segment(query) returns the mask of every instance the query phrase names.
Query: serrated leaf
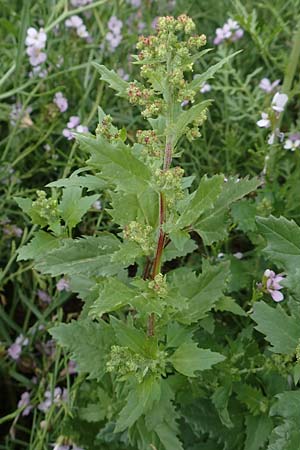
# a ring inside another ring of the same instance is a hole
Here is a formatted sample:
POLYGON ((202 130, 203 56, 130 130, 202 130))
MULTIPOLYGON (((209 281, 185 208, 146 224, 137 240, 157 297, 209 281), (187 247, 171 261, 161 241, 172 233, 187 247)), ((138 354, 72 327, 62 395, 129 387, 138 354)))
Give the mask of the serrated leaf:
POLYGON ((212 401, 214 405, 218 412, 221 422, 228 428, 233 428, 233 424, 230 417, 228 410, 228 403, 232 392, 231 379, 225 381, 224 386, 219 386, 215 391, 212 397, 212 401))
POLYGON ((208 80, 214 77, 214 74, 220 69, 231 59, 241 52, 243 50, 240 50, 224 58, 220 61, 214 65, 210 66, 208 70, 201 74, 199 74, 195 75, 194 80, 189 83, 188 88, 189 89, 196 90, 200 89, 203 83, 208 80))
POLYGON ((267 450, 293 450, 299 448, 300 436, 300 430, 299 426, 300 416, 300 390, 296 391, 288 391, 276 395, 277 399, 276 403, 271 407, 270 414, 272 416, 279 416, 284 418, 284 423, 274 429, 270 437, 270 442, 267 450))
POLYGON ((269 444, 267 450, 299 450, 300 435, 299 420, 292 420, 294 419, 285 421, 282 425, 277 426, 273 431, 270 437, 269 444))
POLYGON ((172 282, 178 287, 179 291, 183 297, 188 297, 187 309, 185 309, 183 313, 177 316, 177 318, 180 322, 190 324, 206 317, 208 311, 210 311, 223 294, 229 274, 229 263, 223 263, 216 266, 205 266, 204 271, 197 277, 193 272, 179 271, 175 271, 172 276, 172 282))
POLYGON ((238 229, 244 232, 255 231, 257 230, 255 221, 256 211, 256 205, 247 200, 242 200, 232 205, 231 209, 231 213, 234 223, 237 224, 237 229, 238 229))
POLYGON ((105 313, 115 311, 126 305, 128 305, 132 299, 136 294, 135 290, 130 288, 116 278, 108 278, 97 284, 93 290, 97 298, 93 303, 90 308, 89 315, 94 318, 100 318, 105 313))
POLYGON ((193 106, 186 111, 182 111, 176 118, 176 122, 170 126, 170 129, 166 131, 172 136, 172 145, 174 148, 180 138, 185 132, 188 125, 199 118, 200 113, 212 103, 212 100, 206 100, 193 106))
POLYGON ((164 446, 165 450, 184 450, 184 449, 181 442, 174 432, 174 430, 170 427, 168 423, 164 423, 159 425, 158 425, 155 430, 160 440, 164 446))
POLYGON ((63 178, 53 182, 47 184, 46 187, 58 187, 56 188, 65 187, 74 187, 87 188, 87 191, 93 191, 102 190, 107 187, 107 182, 99 177, 98 176, 90 175, 78 176, 76 170, 71 176, 67 178, 63 178))
POLYGON ((223 185, 223 189, 210 211, 209 211, 202 217, 198 220, 194 228, 197 233, 201 236, 205 244, 209 245, 216 241, 225 239, 227 235, 227 225, 225 215, 228 211, 229 206, 234 202, 240 199, 254 190, 261 184, 261 181, 255 178, 249 180, 248 178, 243 179, 231 178, 223 185))
POLYGON ((207 178, 205 175, 201 180, 200 183, 196 191, 190 196, 190 200, 187 204, 184 210, 181 214, 177 222, 177 225, 182 228, 188 226, 193 225, 201 215, 205 211, 209 210, 213 205, 221 191, 222 187, 224 184, 224 175, 216 175, 211 178, 207 178))
POLYGON ((247 416, 245 420, 246 422, 246 438, 244 450, 263 450, 272 430, 273 426, 272 419, 265 415, 259 416, 247 416))
POLYGON ((103 65, 93 62, 93 66, 97 69, 101 76, 101 80, 102 80, 109 84, 109 86, 117 92, 117 96, 127 97, 127 88, 129 87, 129 83, 122 79, 114 70, 110 70, 108 69, 103 65))
POLYGON ((148 358, 150 357, 149 352, 153 346, 156 348, 156 340, 147 337, 143 331, 126 324, 112 316, 110 318, 112 326, 114 330, 118 344, 127 347, 134 352, 141 354, 148 358))
POLYGON ((268 244, 264 251, 272 260, 274 262, 292 272, 298 267, 300 266, 300 228, 293 220, 289 220, 283 217, 277 218, 271 216, 267 218, 259 217, 257 219, 258 229, 266 239, 268 244))
POLYGON ((148 376, 139 384, 133 389, 131 389, 127 399, 127 403, 120 413, 119 417, 116 424, 115 432, 125 431, 124 430, 130 427, 144 414, 149 410, 153 408, 154 404, 158 402, 160 398, 161 392, 161 380, 153 376, 148 376))
POLYGON ((237 304, 235 300, 231 297, 224 296, 218 300, 215 306, 215 310, 224 311, 228 311, 236 315, 243 316, 247 316, 246 312, 237 304))
POLYGON ((266 340, 271 344, 271 350, 276 353, 291 354, 295 353, 296 348, 299 342, 300 336, 300 328, 299 321, 294 317, 287 314, 280 305, 276 305, 276 307, 272 307, 263 302, 259 302, 253 306, 254 311, 251 317, 258 325, 254 328, 266 336, 266 340))
POLYGON ((173 354, 169 359, 169 360, 173 365, 176 370, 186 376, 191 377, 195 377, 197 376, 195 372, 210 369, 213 365, 222 361, 226 358, 219 353, 206 349, 199 348, 196 343, 183 343, 173 354))
POLYGON ((80 419, 89 422, 97 422, 102 421, 105 417, 105 412, 101 407, 100 403, 91 403, 84 407, 79 408, 78 414, 80 419))
POLYGON ((60 241, 49 233, 40 230, 34 234, 34 236, 31 241, 27 244, 21 247, 17 252, 18 254, 17 261, 33 259, 37 260, 44 256, 48 252, 54 249, 59 247, 60 241))
POLYGON ((267 398, 263 394, 260 389, 257 388, 245 383, 238 383, 234 385, 234 391, 237 395, 238 400, 245 404, 249 410, 253 415, 258 415, 267 411, 268 407, 267 402, 267 398))
POLYGON ((150 169, 133 154, 131 148, 120 141, 113 145, 100 136, 96 139, 88 136, 78 135, 77 138, 83 148, 93 156, 87 162, 92 166, 101 171, 102 175, 122 191, 136 194, 137 192, 141 193, 147 189, 151 176, 150 169))
MULTIPOLYGON (((176 258, 185 256, 190 253, 194 252, 198 247, 196 243, 193 239, 192 240, 188 234, 186 239, 185 238, 180 249, 178 248, 179 244, 177 240, 176 246, 173 241, 164 249, 163 256, 162 260, 163 262, 170 261, 176 258)), ((175 236, 172 233, 170 236, 171 238, 175 236)))
POLYGON ((180 346, 182 342, 192 341, 192 337, 194 330, 181 325, 177 322, 173 322, 168 324, 167 333, 167 348, 178 347, 180 346))
POLYGON ((91 206, 100 196, 97 194, 89 196, 82 196, 82 188, 73 186, 74 187, 67 187, 63 189, 62 199, 59 204, 59 210, 62 218, 65 222, 69 229, 74 228, 81 220, 84 214, 88 211, 91 206))
POLYGON ((36 264, 36 268, 43 273, 47 273, 56 276, 63 274, 71 276, 78 274, 83 274, 89 276, 104 276, 116 274, 120 270, 121 266, 118 262, 111 262, 110 255, 119 248, 119 241, 114 235, 107 233, 103 233, 98 236, 90 236, 74 240, 69 239, 64 241, 61 247, 49 252, 38 260, 36 264))
POLYGON ((94 378, 99 379, 103 376, 106 370, 106 362, 109 351, 113 341, 113 332, 110 326, 103 321, 100 323, 93 322, 89 320, 73 321, 67 325, 63 323, 50 329, 49 332, 58 343, 69 351, 76 362, 79 373, 83 373, 88 374, 90 379, 94 378))

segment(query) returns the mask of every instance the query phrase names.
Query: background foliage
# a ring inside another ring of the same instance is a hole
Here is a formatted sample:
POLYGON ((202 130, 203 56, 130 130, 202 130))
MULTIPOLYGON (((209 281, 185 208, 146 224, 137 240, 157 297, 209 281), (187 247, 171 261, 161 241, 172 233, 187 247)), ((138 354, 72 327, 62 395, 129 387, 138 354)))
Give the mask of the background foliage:
MULTIPOLYGON (((227 206, 225 232, 214 242, 193 236, 198 249, 176 260, 171 255, 165 265, 165 272, 185 266, 199 274, 211 265, 203 285, 212 282, 207 294, 212 300, 209 309, 192 332, 199 346, 224 355, 226 359, 218 365, 193 377, 197 364, 170 384, 170 393, 148 419, 153 421, 172 416, 173 435, 165 437, 163 426, 160 437, 166 448, 217 450, 296 450, 300 448, 299 417, 299 320, 300 206, 299 149, 294 152, 286 151, 280 142, 271 147, 267 143, 266 132, 255 125, 261 114, 270 104, 272 97, 258 87, 263 77, 288 83, 291 70, 290 54, 299 20, 299 1, 217 1, 211 2, 178 0, 174 2, 144 0, 138 9, 128 1, 95 1, 79 7, 77 13, 84 21, 91 39, 83 39, 64 24, 74 8, 69 1, 1 1, 0 144, 1 167, 0 172, 1 269, 0 276, 1 316, 2 442, 1 449, 48 449, 62 436, 68 436, 83 449, 112 449, 147 448, 148 437, 142 421, 129 435, 125 431, 128 411, 123 412, 124 423, 115 434, 109 420, 119 408, 109 376, 101 388, 96 379, 104 363, 97 364, 97 346, 104 332, 109 340, 109 331, 100 329, 96 321, 91 329, 83 322, 72 322, 75 330, 70 335, 63 333, 65 323, 78 318, 84 304, 60 281, 60 270, 54 263, 50 271, 54 279, 32 268, 32 261, 17 260, 17 251, 30 240, 37 228, 17 205, 16 198, 36 198, 36 191, 84 166, 88 151, 62 134, 71 116, 79 116, 82 124, 94 132, 98 123, 98 106, 113 117, 115 126, 127 129, 127 142, 134 143, 136 130, 144 127, 145 121, 125 98, 113 95, 111 90, 100 78, 93 61, 137 79, 138 71, 131 58, 138 35, 152 33, 152 21, 159 15, 186 13, 195 20, 198 32, 208 35, 208 46, 215 49, 196 63, 195 72, 201 73, 224 58, 241 49, 210 81, 211 91, 202 95, 213 100, 199 140, 180 142, 185 176, 194 175, 197 184, 206 173, 209 178, 220 172, 228 176, 261 176, 267 153, 271 156, 265 182, 247 197, 227 206), (30 27, 44 27, 47 33, 47 75, 29 77, 31 69, 26 52, 26 31, 30 27), (267 268, 285 273, 284 301, 280 305, 273 302, 269 292, 262 292, 257 286, 267 268), (235 18, 244 30, 244 36, 238 42, 214 46, 215 29, 223 25, 229 17, 235 18), (112 52, 106 37, 110 16, 115 16, 123 22, 121 43, 112 52), (17 405, 24 390, 31 393, 31 403, 34 407, 29 415, 23 416, 24 407, 17 405), (67 112, 60 112, 52 101, 56 92, 62 92, 69 102, 67 112), (21 334, 22 350, 19 359, 10 358, 9 349, 21 334), (45 412, 38 407, 55 391, 55 399, 45 412), (63 346, 56 346, 48 331, 54 324, 59 325, 53 333, 63 346), (70 349, 79 366, 73 371, 66 348, 70 349), (11 111, 17 103, 22 111, 14 122, 11 111), (90 381, 84 384, 85 375, 80 373, 81 357, 90 381), (73 350, 74 336, 78 336, 78 346, 73 350), (182 444, 178 444, 176 434, 180 436, 182 444)), ((73 198, 66 198, 65 216, 76 225, 76 236, 88 235, 91 251, 95 251, 95 239, 101 231, 117 234, 118 212, 122 211, 122 202, 115 200, 115 218, 108 214, 109 194, 98 183, 94 202, 82 202, 77 217, 70 217, 67 208, 73 198)), ((290 101, 282 117, 281 129, 287 135, 299 131, 299 78, 296 71, 289 94, 290 101)), ((70 264, 70 273, 78 275, 73 291, 83 293, 87 289, 78 266, 70 264)), ((180 268, 176 284, 192 286, 193 281, 180 268)), ((177 328, 169 331, 170 339, 184 341, 177 328)), ((187 366, 179 352, 174 364, 181 368, 187 366)), ((107 269, 98 252, 97 268, 107 269)), ((43 248, 38 240, 35 247, 43 253, 51 247, 43 248)), ((90 191, 94 191, 96 180, 89 179, 90 191)), ((192 348, 183 348, 182 353, 186 356, 192 348)))

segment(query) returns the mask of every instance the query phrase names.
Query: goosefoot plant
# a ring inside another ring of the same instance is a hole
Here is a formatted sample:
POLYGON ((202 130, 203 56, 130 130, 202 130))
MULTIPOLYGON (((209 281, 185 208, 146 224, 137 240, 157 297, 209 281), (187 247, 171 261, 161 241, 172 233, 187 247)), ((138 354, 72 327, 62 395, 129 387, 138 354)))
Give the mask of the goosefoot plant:
POLYGON ((259 181, 255 179, 226 178, 222 175, 203 176, 197 189, 191 188, 195 177, 187 177, 177 162, 182 152, 181 139, 193 140, 200 136, 199 128, 204 123, 211 100, 201 101, 200 87, 229 59, 224 59, 204 73, 191 77, 194 63, 209 51, 199 49, 207 43, 204 35, 194 35, 195 24, 188 16, 159 18, 156 35, 139 38, 135 63, 141 66, 142 81, 125 82, 113 71, 95 64, 105 82, 133 105, 138 105, 149 125, 147 129, 137 131, 135 145, 128 145, 125 129, 116 129, 111 118, 99 108, 99 124, 94 135, 76 135, 83 150, 90 154, 86 168, 79 169, 68 178, 48 184, 53 189, 50 197, 43 191, 38 191, 36 200, 17 198, 18 203, 39 228, 30 242, 19 251, 19 259, 33 259, 36 270, 54 277, 64 275, 70 282, 70 288, 85 302, 79 320, 56 325, 49 331, 59 344, 70 352, 77 363, 82 382, 74 401, 72 416, 61 431, 59 442, 64 443, 64 434, 91 450, 110 442, 116 448, 183 450, 180 438, 180 396, 188 397, 195 388, 192 380, 208 369, 221 371, 225 357, 216 343, 203 341, 200 348, 201 334, 208 314, 222 301, 222 310, 231 310, 234 300, 224 296, 229 270, 228 264, 209 257, 209 248, 213 243, 226 237, 228 225, 227 212, 231 204, 257 188, 259 181), (114 232, 96 232, 94 236, 74 237, 77 225, 104 189, 110 201, 106 212, 112 219, 114 232), (192 252, 196 252, 202 272, 196 273, 191 267, 178 267, 192 252), (188 100, 190 107, 182 107, 183 100, 188 100), (90 429, 85 426, 89 421, 90 429))

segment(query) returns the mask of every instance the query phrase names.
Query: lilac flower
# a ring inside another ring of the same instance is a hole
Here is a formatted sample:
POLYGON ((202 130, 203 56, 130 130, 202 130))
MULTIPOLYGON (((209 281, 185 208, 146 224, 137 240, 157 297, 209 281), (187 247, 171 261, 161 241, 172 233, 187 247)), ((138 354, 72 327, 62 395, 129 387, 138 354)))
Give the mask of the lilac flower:
POLYGON ((257 125, 262 128, 268 128, 272 125, 271 124, 268 113, 262 112, 261 115, 262 119, 256 122, 257 125))
POLYGON ((31 69, 33 70, 29 72, 29 77, 32 78, 35 76, 38 76, 40 78, 45 78, 48 74, 48 73, 47 69, 42 69, 41 66, 36 66, 31 69))
POLYGON ((279 112, 279 113, 284 111, 285 106, 288 100, 288 96, 286 94, 276 93, 273 98, 271 107, 274 111, 279 112))
POLYGON ((215 37, 213 42, 215 45, 219 45, 225 41, 234 42, 241 38, 243 36, 244 32, 236 21, 230 18, 229 18, 227 22, 224 24, 222 28, 217 28, 216 31, 216 37, 215 37))
POLYGON ((11 359, 16 360, 18 360, 22 352, 22 347, 20 344, 14 343, 8 348, 7 352, 11 359))
POLYGON ((67 123, 67 127, 70 129, 72 129, 76 127, 76 126, 80 124, 80 120, 79 116, 72 116, 69 118, 69 122, 67 123))
POLYGON ((260 89, 261 89, 267 93, 272 93, 278 85, 279 85, 280 81, 279 79, 275 80, 272 84, 271 82, 268 78, 264 78, 260 81, 259 85, 260 89))
POLYGON ((79 133, 86 133, 88 132, 88 128, 87 127, 80 124, 80 118, 77 116, 71 116, 68 123, 67 124, 67 128, 64 129, 62 133, 68 140, 70 140, 74 139, 74 134, 69 130, 74 130, 79 133))
POLYGON ((57 282, 56 287, 59 292, 63 291, 64 290, 68 291, 70 286, 69 287, 69 283, 67 279, 63 277, 64 278, 62 278, 57 282))
POLYGON ((8 355, 14 360, 18 360, 22 352, 22 347, 28 345, 29 341, 27 337, 26 339, 22 334, 18 336, 13 344, 9 346, 8 350, 7 351, 8 355))
POLYGON ((45 31, 41 28, 38 32, 35 28, 31 27, 27 29, 27 36, 25 40, 25 43, 27 47, 32 47, 40 49, 44 49, 46 45, 47 37, 45 31))
POLYGON ((22 416, 26 416, 29 415, 34 406, 30 405, 30 393, 26 391, 24 392, 23 392, 17 406, 18 408, 25 407, 23 411, 22 412, 22 416))
POLYGON ((39 410, 45 413, 48 411, 53 404, 59 404, 67 401, 67 395, 68 397, 67 389, 58 387, 55 387, 53 394, 50 390, 46 390, 44 394, 44 401, 39 404, 38 407, 39 410))
POLYGON ((80 27, 83 23, 83 22, 82 18, 77 15, 73 15, 65 21, 65 26, 69 28, 76 28, 80 27))
POLYGON ((60 111, 61 112, 65 112, 68 108, 68 100, 63 96, 62 92, 57 92, 54 97, 53 101, 56 105, 60 111))
POLYGON ((114 51, 115 49, 120 43, 122 39, 121 31, 123 24, 121 20, 117 19, 117 16, 113 16, 109 19, 108 24, 108 29, 110 30, 106 35, 106 40, 109 42, 111 51, 114 51))
POLYGON ((294 151, 298 148, 300 147, 300 139, 293 140, 290 138, 286 140, 284 145, 284 149, 294 151))
POLYGON ((9 237, 21 237, 23 233, 23 230, 19 227, 14 224, 6 223, 3 227, 3 234, 9 237))
POLYGON ((32 46, 27 48, 26 52, 29 57, 30 64, 33 66, 37 66, 41 64, 46 61, 47 57, 46 53, 42 52, 40 48, 37 48, 32 46))
POLYGON ((88 127, 82 125, 78 125, 76 128, 76 132, 81 133, 87 133, 88 131, 88 127))
POLYGON ((34 67, 36 67, 40 65, 46 61, 47 57, 46 53, 42 51, 46 46, 47 36, 45 32, 42 28, 39 31, 32 27, 27 29, 27 36, 25 42, 27 48, 26 52, 29 57, 30 64, 34 67))
POLYGON ((40 289, 38 289, 37 294, 39 299, 43 302, 49 304, 51 301, 52 300, 48 293, 40 289))
POLYGON ((282 132, 280 132, 279 128, 276 128, 274 132, 269 135, 268 138, 267 142, 269 145, 273 145, 275 143, 276 139, 277 137, 281 143, 282 142, 284 138, 284 133, 282 132))
POLYGON ((74 15, 65 21, 65 26, 68 28, 73 28, 75 29, 78 36, 82 38, 88 39, 91 37, 90 36, 83 22, 82 18, 77 15, 74 15))
POLYGON ((184 107, 188 105, 189 104, 189 100, 184 100, 181 102, 181 106, 184 107))
POLYGON ((125 72, 123 68, 120 68, 118 69, 117 70, 118 75, 124 80, 127 81, 129 80, 129 75, 125 72))
POLYGON ((123 25, 122 21, 116 18, 118 17, 112 15, 108 22, 108 29, 114 33, 116 34, 120 33, 121 30, 123 25))
POLYGON ((274 271, 267 269, 264 273, 263 285, 265 286, 265 290, 270 294, 272 298, 275 302, 279 302, 283 300, 284 298, 283 294, 279 291, 284 287, 280 285, 280 280, 281 282, 284 278, 281 273, 276 275, 274 271))
POLYGON ((239 260, 243 258, 243 256, 244 256, 242 252, 237 252, 233 254, 234 257, 239 260))
POLYGON ((71 0, 71 4, 73 7, 77 7, 84 6, 93 2, 93 0, 71 0))
POLYGON ((64 445, 57 443, 55 444, 54 445, 54 449, 52 450, 70 450, 70 446, 68 445, 64 445))
POLYGON ((159 17, 158 16, 154 18, 151 23, 151 27, 154 29, 158 28, 157 27, 159 17))
POLYGON ((96 200, 98 201, 95 201, 92 205, 93 208, 100 211, 101 209, 102 211, 102 205, 100 200, 96 200))
POLYGON ((205 93, 211 91, 211 85, 208 83, 203 83, 200 89, 201 94, 202 93, 205 93))
POLYGON ((22 113, 23 107, 22 105, 19 101, 11 106, 10 118, 10 122, 12 126, 16 126, 17 122, 20 121, 20 126, 21 128, 25 128, 29 127, 33 125, 30 115, 32 111, 32 107, 27 107, 22 113))
POLYGON ((77 364, 74 360, 70 360, 68 363, 68 372, 70 375, 75 374, 78 372, 77 368, 77 364))

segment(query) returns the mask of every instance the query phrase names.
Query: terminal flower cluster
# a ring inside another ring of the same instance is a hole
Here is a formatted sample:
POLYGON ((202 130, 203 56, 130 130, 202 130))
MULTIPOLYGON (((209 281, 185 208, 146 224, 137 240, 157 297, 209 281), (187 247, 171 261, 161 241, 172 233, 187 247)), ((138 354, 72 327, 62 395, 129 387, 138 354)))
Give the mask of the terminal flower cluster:
POLYGON ((43 28, 41 28, 38 30, 33 27, 27 28, 27 36, 25 40, 25 44, 27 48, 26 52, 29 58, 29 61, 33 69, 32 75, 36 74, 36 73, 42 76, 46 75, 46 72, 42 72, 41 65, 46 61, 47 57, 45 50, 47 39, 47 35, 43 28))

